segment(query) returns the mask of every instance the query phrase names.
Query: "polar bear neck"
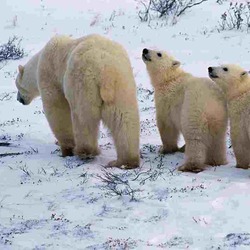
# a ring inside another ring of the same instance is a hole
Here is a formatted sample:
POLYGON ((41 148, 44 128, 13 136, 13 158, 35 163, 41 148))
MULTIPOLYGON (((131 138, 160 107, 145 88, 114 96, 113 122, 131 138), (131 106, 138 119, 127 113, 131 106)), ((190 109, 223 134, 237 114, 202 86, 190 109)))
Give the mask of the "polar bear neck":
POLYGON ((27 84, 31 85, 33 86, 29 86, 30 88, 38 91, 37 74, 38 63, 40 56, 41 51, 36 54, 29 60, 25 66, 25 76, 26 74, 28 80, 27 84))
POLYGON ((249 80, 247 81, 242 82, 244 83, 234 84, 236 83, 229 84, 230 87, 228 89, 226 94, 229 101, 231 101, 240 98, 245 95, 250 95, 250 82, 249 80))
POLYGON ((150 74, 151 82, 154 88, 157 89, 167 88, 173 85, 178 85, 182 84, 183 80, 182 82, 183 77, 187 77, 188 73, 184 72, 181 68, 178 68, 173 71, 168 70, 168 71, 154 73, 150 74))

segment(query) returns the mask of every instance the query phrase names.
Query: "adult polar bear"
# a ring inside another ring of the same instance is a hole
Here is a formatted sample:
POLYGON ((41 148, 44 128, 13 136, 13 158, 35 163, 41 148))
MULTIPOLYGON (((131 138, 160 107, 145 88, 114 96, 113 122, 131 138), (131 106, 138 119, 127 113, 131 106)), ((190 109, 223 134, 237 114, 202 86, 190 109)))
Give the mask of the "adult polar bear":
POLYGON ((185 140, 185 150, 186 160, 183 166, 178 168, 182 171, 189 171, 198 172, 203 170, 204 164, 213 165, 222 165, 227 163, 226 156, 226 140, 227 116, 226 101, 222 92, 219 87, 208 78, 197 78, 183 71, 180 67, 180 63, 170 56, 165 52, 143 49, 142 58, 146 65, 153 86, 155 90, 155 96, 157 123, 163 145, 161 151, 163 153, 171 153, 179 150, 177 144, 179 134, 182 133, 185 140))
POLYGON ((111 131, 117 151, 117 160, 113 161, 108 164, 110 166, 134 168, 139 166, 139 114, 136 96, 136 87, 130 62, 126 52, 119 44, 99 35, 94 34, 77 39, 72 39, 67 36, 57 36, 51 39, 42 50, 35 55, 25 66, 19 66, 19 73, 16 80, 16 85, 18 89, 18 94, 17 99, 22 103, 26 105, 30 103, 35 97, 41 95, 43 105, 46 117, 53 132, 59 143, 63 157, 74 154, 83 158, 95 156, 99 154, 98 143, 98 132, 101 119, 111 131))

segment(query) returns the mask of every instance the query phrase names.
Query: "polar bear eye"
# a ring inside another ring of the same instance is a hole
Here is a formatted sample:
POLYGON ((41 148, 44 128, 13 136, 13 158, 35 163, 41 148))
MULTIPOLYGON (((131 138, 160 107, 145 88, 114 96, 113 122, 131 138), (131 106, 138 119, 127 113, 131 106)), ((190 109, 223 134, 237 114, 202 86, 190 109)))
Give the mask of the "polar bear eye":
POLYGON ((229 70, 227 69, 229 68, 225 67, 222 69, 227 72, 229 70))
POLYGON ((162 57, 162 54, 161 53, 157 53, 158 57, 162 57))

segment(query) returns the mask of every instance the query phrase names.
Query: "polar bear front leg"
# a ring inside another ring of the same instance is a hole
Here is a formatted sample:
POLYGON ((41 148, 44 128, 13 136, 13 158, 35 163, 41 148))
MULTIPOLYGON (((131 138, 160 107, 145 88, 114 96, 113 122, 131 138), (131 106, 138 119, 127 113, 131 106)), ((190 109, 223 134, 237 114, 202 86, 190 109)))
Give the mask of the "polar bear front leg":
POLYGON ((250 168, 250 161, 249 156, 250 152, 250 148, 249 148, 246 150, 242 150, 237 147, 234 150, 237 164, 236 167, 237 168, 247 169, 250 168))
POLYGON ((206 164, 209 165, 214 166, 225 165, 227 164, 226 149, 226 128, 225 130, 213 138, 212 138, 211 142, 208 147, 206 158, 206 164))
POLYGON ((241 122, 240 117, 235 116, 237 117, 232 116, 231 118, 230 116, 230 134, 232 145, 236 160, 236 167, 239 168, 246 169, 250 168, 250 139, 248 136, 248 126, 240 126, 241 122))
POLYGON ((185 140, 186 144, 185 151, 185 155, 186 159, 184 165, 183 165, 178 168, 180 171, 189 172, 200 172, 204 170, 206 157, 206 147, 202 141, 200 140, 192 139, 190 140, 185 140))
POLYGON ((70 110, 69 104, 63 95, 58 93, 58 89, 54 94, 41 91, 41 95, 45 114, 51 129, 57 139, 60 146, 63 157, 68 156, 73 156, 74 140, 72 126, 70 110))
POLYGON ((71 111, 71 115, 75 145, 74 151, 74 155, 78 156, 82 159, 86 159, 94 157, 100 153, 98 146, 98 137, 99 129, 101 118, 101 103, 102 103, 99 92, 99 87, 94 76, 95 75, 89 67, 90 67, 87 62, 85 67, 82 66, 84 62, 84 58, 73 58, 71 63, 69 63, 68 68, 65 73, 64 80, 64 90, 66 98, 69 103, 71 111), (86 68, 88 69, 85 74, 86 68))
POLYGON ((102 112, 102 119, 106 126, 110 129, 115 145, 117 153, 117 160, 112 161, 108 163, 108 167, 116 167, 124 169, 131 169, 139 167, 140 163, 139 144, 140 125, 139 124, 139 115, 136 107, 131 107, 129 111, 123 110, 123 111, 119 109, 112 105, 104 105, 102 112))
POLYGON ((245 140, 241 140, 238 138, 233 138, 235 137, 231 138, 234 152, 236 160, 236 167, 239 168, 246 169, 250 168, 250 145, 247 145, 247 143, 245 140))

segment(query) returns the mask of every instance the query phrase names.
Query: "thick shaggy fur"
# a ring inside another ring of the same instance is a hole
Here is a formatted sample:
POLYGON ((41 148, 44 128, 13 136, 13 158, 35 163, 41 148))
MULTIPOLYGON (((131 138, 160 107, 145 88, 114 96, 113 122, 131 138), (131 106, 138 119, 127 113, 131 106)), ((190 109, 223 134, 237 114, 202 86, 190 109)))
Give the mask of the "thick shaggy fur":
POLYGON ((227 97, 229 114, 230 124, 230 132, 232 144, 236 159, 238 168, 246 169, 250 168, 250 78, 248 73, 243 69, 237 65, 224 65, 219 67, 209 67, 209 74, 210 78, 218 84, 222 89, 227 97))
POLYGON ((19 101, 25 104, 29 104, 36 96, 41 95, 42 100, 45 113, 50 126, 58 141, 62 151, 63 156, 75 154, 83 158, 95 156, 99 154, 98 143, 98 132, 101 119, 111 131, 117 151, 117 160, 109 163, 109 166, 113 166, 120 167, 124 165, 128 168, 133 168, 139 166, 139 117, 138 106, 136 96, 136 87, 130 62, 126 52, 119 44, 101 36, 97 35, 91 35, 78 39, 72 39, 66 36, 57 36, 51 39, 44 48, 37 54, 24 66, 19 66, 19 73, 17 77, 16 84, 19 91, 18 96, 19 101))
POLYGON ((165 52, 144 49, 142 57, 146 65, 153 86, 155 90, 155 98, 157 122, 163 145, 160 153, 172 153, 178 151, 177 141, 181 132, 183 134, 186 144, 185 148, 186 162, 178 169, 182 171, 189 171, 198 172, 204 169, 205 164, 212 165, 222 165, 227 163, 226 156, 226 148, 225 141, 227 122, 227 114, 225 98, 219 88, 209 78, 197 78, 183 71, 180 67, 180 63, 174 59, 165 52))

